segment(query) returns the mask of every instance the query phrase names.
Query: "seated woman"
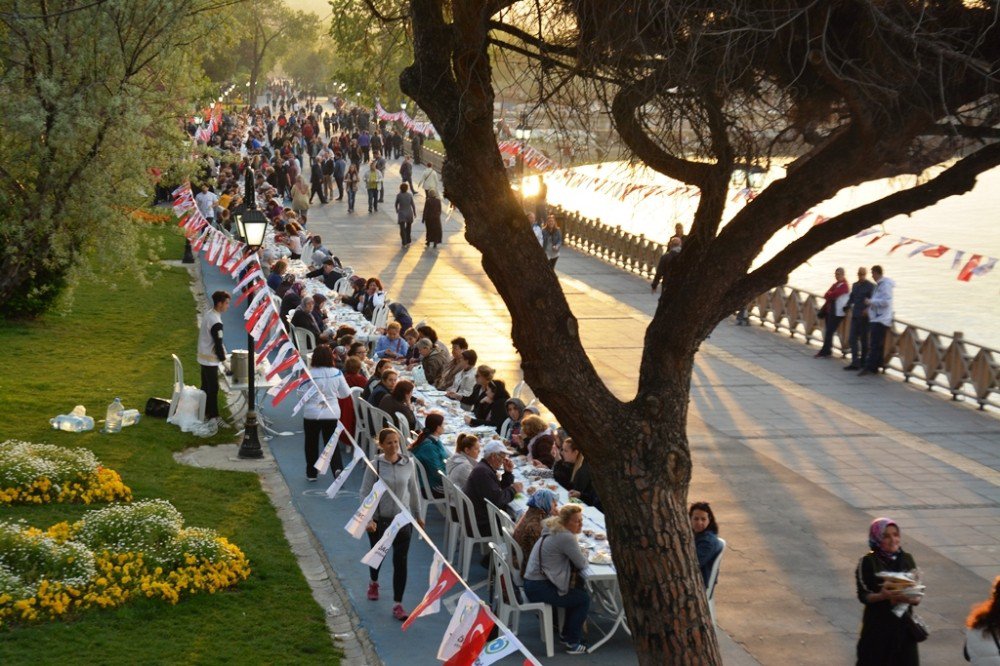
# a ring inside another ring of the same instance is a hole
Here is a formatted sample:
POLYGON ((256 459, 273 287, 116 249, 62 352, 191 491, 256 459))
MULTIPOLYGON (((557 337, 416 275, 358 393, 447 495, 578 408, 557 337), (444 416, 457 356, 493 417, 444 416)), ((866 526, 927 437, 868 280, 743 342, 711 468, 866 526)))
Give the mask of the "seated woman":
POLYGON ((287 262, 283 259, 279 259, 271 266, 271 270, 267 280, 267 286, 271 288, 273 291, 277 291, 281 284, 288 267, 287 262))
POLYGON ((524 575, 524 591, 529 601, 545 603, 566 610, 560 641, 567 645, 569 654, 586 654, 587 648, 582 642, 582 631, 590 606, 590 597, 578 572, 588 567, 588 559, 581 550, 577 538, 582 530, 583 518, 581 505, 569 504, 560 508, 557 516, 545 520, 539 540, 535 544, 530 553, 524 575))
POLYGON ((485 396, 485 391, 488 384, 494 379, 495 373, 494 369, 489 366, 484 364, 478 366, 474 377, 475 385, 469 395, 460 399, 460 403, 465 410, 470 411, 474 411, 475 407, 485 396))
POLYGON ((553 450, 555 442, 547 424, 539 415, 529 415, 522 419, 521 426, 522 436, 529 458, 536 467, 545 467, 551 469, 555 460, 553 450))
POLYGON ((315 343, 319 344, 321 336, 321 331, 317 326, 313 313, 315 306, 315 302, 312 298, 306 297, 294 311, 292 315, 291 324, 297 328, 308 331, 313 334, 315 343))
POLYGON ((694 502, 689 509, 689 516, 695 536, 696 551, 699 565, 706 588, 708 587, 711 568, 715 560, 722 551, 723 547, 718 537, 718 527, 712 510, 708 502, 694 502))
POLYGON ((303 300, 301 295, 304 290, 304 285, 298 282, 292 283, 282 297, 279 309, 280 321, 282 325, 287 327, 287 315, 302 304, 303 300))
POLYGON ((341 297, 342 302, 349 307, 356 309, 365 293, 366 282, 363 277, 355 275, 348 280, 353 291, 351 295, 345 295, 341 297))
POLYGON ((495 379, 487 384, 483 397, 473 406, 473 417, 466 416, 467 421, 472 427, 485 426, 490 426, 498 430, 506 417, 504 407, 506 400, 510 397, 502 380, 495 379))
POLYGON ((396 382, 390 394, 382 397, 379 403, 378 407, 395 419, 397 413, 402 414, 407 421, 410 431, 415 433, 417 425, 415 415, 412 409, 411 403, 414 386, 412 382, 405 380, 396 382))
POLYGON ((398 321, 394 321, 387 324, 385 334, 381 336, 376 343, 374 352, 374 356, 378 358, 399 359, 405 359, 409 349, 409 344, 401 337, 401 326, 398 321))
POLYGON ((522 454, 526 454, 526 450, 523 448, 521 432, 521 420, 524 413, 524 402, 517 398, 511 398, 506 401, 505 406, 508 418, 512 424, 508 434, 508 443, 522 454))
POLYGON ((435 412, 426 416, 424 429, 410 447, 410 451, 414 456, 424 467, 433 497, 439 498, 444 496, 443 485, 441 474, 445 473, 448 454, 439 437, 444 431, 444 418, 443 414, 435 412))
POLYGON ((349 387, 358 387, 362 388, 366 387, 368 381, 361 372, 361 361, 357 358, 349 356, 344 360, 344 375, 349 387))
POLYGON ((375 308, 385 304, 386 299, 382 284, 377 277, 372 277, 367 280, 364 293, 355 307, 368 321, 372 321, 375 308))
POLYGON ((543 488, 532 494, 527 503, 527 509, 518 521, 513 532, 513 539, 517 542, 525 556, 521 562, 514 561, 514 566, 519 567, 523 578, 527 565, 527 556, 533 549, 541 534, 544 520, 557 514, 558 509, 557 498, 553 492, 543 488))
POLYGON ((422 357, 416 347, 416 343, 419 339, 419 333, 413 328, 405 329, 403 337, 409 347, 407 353, 402 361, 406 363, 406 368, 410 369, 418 365, 422 362, 422 357))
POLYGON ((459 433, 455 443, 456 452, 446 461, 446 471, 448 478, 460 488, 464 488, 470 474, 478 461, 480 450, 479 439, 474 435, 466 433, 459 433))
POLYGON ((572 438, 567 437, 563 440, 559 457, 553 465, 553 477, 560 485, 569 491, 570 497, 577 498, 590 505, 601 508, 599 499, 592 480, 590 467, 582 452, 578 450, 572 438))
POLYGON ((371 376, 368 380, 361 395, 362 399, 368 401, 373 389, 380 384, 383 372, 391 368, 392 362, 387 359, 382 359, 376 363, 375 369, 371 376))
POLYGON ((382 372, 380 383, 373 387, 369 399, 370 404, 378 407, 383 397, 390 394, 396 385, 398 378, 398 374, 396 370, 389 368, 382 372))

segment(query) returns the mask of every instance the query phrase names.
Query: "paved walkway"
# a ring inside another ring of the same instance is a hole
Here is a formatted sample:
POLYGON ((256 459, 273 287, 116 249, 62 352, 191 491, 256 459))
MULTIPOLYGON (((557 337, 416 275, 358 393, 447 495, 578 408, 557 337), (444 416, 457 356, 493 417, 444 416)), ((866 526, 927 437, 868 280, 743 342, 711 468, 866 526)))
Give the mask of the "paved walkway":
MULTIPOLYGON (((890 515, 901 523, 905 545, 924 571, 929 593, 921 609, 932 628, 932 638, 921 646, 924 664, 956 663, 961 657, 961 626, 970 605, 986 596, 991 578, 1000 573, 1000 419, 883 377, 861 378, 840 371, 839 361, 811 359, 813 349, 760 328, 735 327, 726 321, 701 348, 692 387, 690 437, 696 467, 690 498, 712 500, 728 547, 716 599, 726 663, 851 663, 862 608, 854 596, 853 568, 866 549, 867 524, 876 515, 890 515)), ((520 380, 517 355, 509 340, 509 315, 482 270, 478 252, 465 242, 457 210, 444 224, 445 242, 437 251, 423 249, 419 221, 414 227, 415 244, 401 251, 391 206, 398 183, 397 164, 390 166, 384 212, 347 215, 344 202, 312 207, 309 228, 361 275, 380 275, 392 299, 406 303, 415 320, 426 319, 446 339, 461 334, 510 384, 520 380)), ((436 615, 402 635, 389 616, 389 602, 364 600, 365 571, 358 561, 368 547, 351 540, 341 528, 357 504, 357 477, 343 496, 329 502, 314 485, 304 483, 300 439, 275 438, 270 446, 291 490, 292 499, 320 540, 385 663, 429 663, 448 617, 436 615), (429 659, 414 661, 414 654, 427 654, 429 659)), ((582 339, 606 383, 623 399, 633 396, 643 333, 656 304, 647 283, 590 257, 565 250, 556 270, 580 324, 582 339)), ((406 604, 412 607, 424 591, 429 549, 417 545, 412 552, 406 604)), ((634 663, 628 643, 619 637, 582 663, 634 663)), ((523 621, 521 635, 536 654, 543 654, 533 619, 523 621)), ((440 535, 440 518, 430 526, 432 538, 440 535)), ((229 345, 242 347, 235 332, 229 345)), ((235 318, 227 331, 239 331, 235 318)))

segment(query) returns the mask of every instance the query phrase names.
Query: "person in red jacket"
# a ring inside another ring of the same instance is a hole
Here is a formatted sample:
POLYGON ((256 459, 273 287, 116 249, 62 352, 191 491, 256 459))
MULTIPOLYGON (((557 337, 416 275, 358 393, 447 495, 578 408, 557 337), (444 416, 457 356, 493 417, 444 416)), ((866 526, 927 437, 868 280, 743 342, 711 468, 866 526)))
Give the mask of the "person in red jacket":
POLYGON ((835 282, 824 295, 825 301, 820 311, 820 316, 825 319, 824 340, 822 348, 815 354, 813 358, 826 358, 832 355, 832 336, 843 319, 850 292, 850 287, 845 277, 845 271, 842 267, 835 270, 835 282))

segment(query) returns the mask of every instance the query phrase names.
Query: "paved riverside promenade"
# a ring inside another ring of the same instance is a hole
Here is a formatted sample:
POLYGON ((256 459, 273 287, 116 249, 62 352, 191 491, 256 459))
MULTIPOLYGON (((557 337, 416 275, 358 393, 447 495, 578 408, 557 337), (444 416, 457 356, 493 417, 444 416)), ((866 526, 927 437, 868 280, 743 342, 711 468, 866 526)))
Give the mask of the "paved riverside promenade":
MULTIPOLYGON (((853 571, 865 551, 869 520, 885 514, 900 522, 905 549, 912 552, 924 575, 928 595, 919 610, 931 626, 932 637, 920 647, 923 664, 960 663, 963 621, 970 605, 986 597, 992 577, 1000 573, 1000 418, 884 377, 861 378, 842 371, 840 361, 811 359, 815 349, 757 327, 736 327, 725 321, 702 346, 694 377, 689 431, 695 466, 691 500, 711 500, 728 546, 715 599, 725 663, 798 664, 851 664, 862 610, 855 596, 853 571)), ((347 215, 345 201, 312 206, 308 228, 360 275, 379 275, 392 298, 406 304, 416 321, 427 320, 445 340, 461 334, 510 386, 519 381, 518 359, 509 339, 509 315, 482 270, 478 252, 465 242, 457 210, 444 224, 445 242, 437 251, 423 249, 421 223, 414 224, 414 245, 401 251, 392 206, 398 183, 398 161, 389 167, 384 208, 370 216, 359 192, 357 214, 347 215)), ((327 482, 305 483, 301 436, 272 438, 269 445, 291 490, 293 503, 303 513, 353 600, 362 624, 386 664, 430 664, 449 616, 444 613, 420 620, 404 635, 390 616, 391 566, 387 563, 381 575, 383 600, 373 603, 364 598, 368 574, 359 561, 369 546, 352 540, 342 528, 358 503, 359 472, 335 501, 321 496, 327 482)), ((629 399, 634 393, 643 333, 656 304, 647 282, 594 259, 565 249, 556 270, 579 322, 582 337, 600 374, 620 398, 629 399)), ((551 663, 635 663, 629 643, 621 634, 595 654, 583 657, 557 656, 551 663)), ((414 541, 405 604, 412 609, 425 590, 430 549, 414 541)), ((524 617, 519 634, 526 645, 545 660, 534 618, 524 617)), ((301 420, 288 418, 291 400, 279 410, 266 409, 282 428, 301 430, 301 420)), ((245 346, 236 312, 227 322, 227 346, 245 346)), ((442 519, 432 510, 428 515, 431 538, 441 539, 442 519)), ((211 269, 205 271, 207 292, 223 284, 211 269)), ((905 300, 909 285, 900 284, 896 296, 905 300)))

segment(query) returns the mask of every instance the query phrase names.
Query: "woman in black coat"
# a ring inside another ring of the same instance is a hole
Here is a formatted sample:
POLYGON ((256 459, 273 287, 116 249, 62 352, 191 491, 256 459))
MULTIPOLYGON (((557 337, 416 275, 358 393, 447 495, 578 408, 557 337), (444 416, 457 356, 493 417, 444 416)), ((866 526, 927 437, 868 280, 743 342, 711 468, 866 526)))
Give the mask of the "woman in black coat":
POLYGON ((442 225, 441 221, 442 207, 442 203, 435 189, 430 189, 426 191, 427 197, 423 210, 422 216, 422 220, 426 226, 426 232, 425 247, 429 247, 432 243, 436 249, 438 244, 442 242, 442 225))
POLYGON ((483 397, 473 405, 473 418, 467 417, 469 424, 474 427, 486 425, 494 427, 498 431, 507 417, 505 404, 509 396, 503 381, 499 380, 492 380, 486 385, 483 397))
POLYGON ((857 666, 882 666, 888 664, 895 666, 917 666, 919 662, 917 643, 911 634, 908 625, 908 614, 912 613, 912 607, 920 603, 920 597, 882 589, 884 581, 876 575, 880 572, 910 572, 917 569, 913 557, 902 550, 899 526, 889 518, 878 518, 872 522, 869 532, 869 541, 870 552, 860 559, 856 571, 856 584, 858 600, 865 605, 857 648, 857 666), (898 604, 910 604, 902 616, 897 616, 893 611, 898 604))

